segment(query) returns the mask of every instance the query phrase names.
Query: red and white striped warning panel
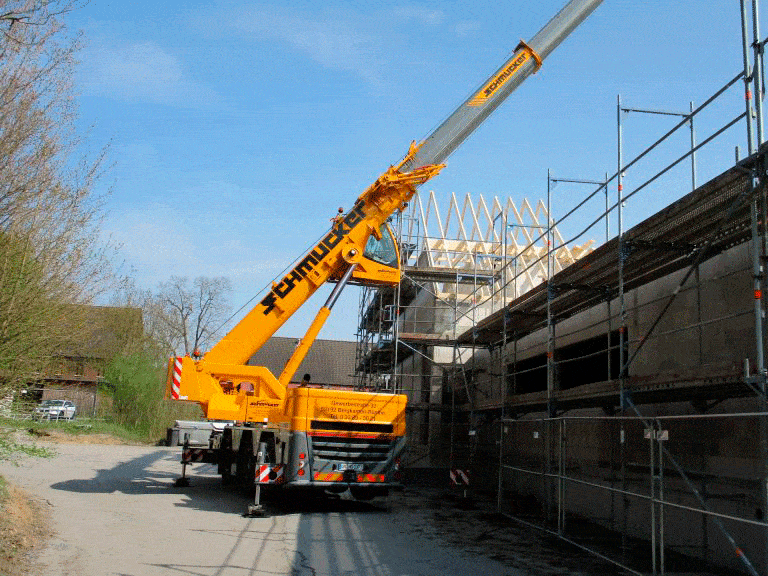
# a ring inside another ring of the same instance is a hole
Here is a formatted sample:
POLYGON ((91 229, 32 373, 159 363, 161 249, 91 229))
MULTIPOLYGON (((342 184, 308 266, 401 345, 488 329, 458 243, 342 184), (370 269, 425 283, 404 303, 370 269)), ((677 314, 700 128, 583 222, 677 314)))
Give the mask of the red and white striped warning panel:
POLYGON ((215 463, 217 462, 215 450, 200 448, 189 448, 182 451, 182 463, 200 462, 215 463))
POLYGON ((457 485, 462 485, 469 486, 469 470, 454 469, 450 469, 450 477, 452 484, 457 485))
POLYGON ((269 484, 282 483, 284 480, 284 472, 283 465, 259 465, 256 470, 256 476, 255 481, 259 484, 269 484))
POLYGON ((177 400, 179 399, 180 391, 180 386, 182 366, 182 357, 176 357, 174 363, 173 373, 172 380, 171 395, 172 399, 177 400))

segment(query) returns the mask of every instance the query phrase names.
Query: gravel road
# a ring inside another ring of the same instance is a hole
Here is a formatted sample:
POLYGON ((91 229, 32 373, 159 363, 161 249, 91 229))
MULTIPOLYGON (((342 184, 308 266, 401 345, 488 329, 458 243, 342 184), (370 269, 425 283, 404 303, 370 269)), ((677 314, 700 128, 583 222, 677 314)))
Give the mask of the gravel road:
POLYGON ((268 507, 268 515, 254 519, 242 516, 250 497, 234 488, 223 488, 213 466, 193 465, 190 488, 173 488, 173 482, 180 472, 179 448, 83 444, 50 444, 56 453, 53 458, 24 460, 19 467, 0 462, 0 474, 37 497, 50 512, 54 537, 38 556, 38 572, 47 576, 150 576, 159 575, 202 576, 486 576, 610 574, 606 567, 559 549, 557 543, 540 540, 518 529, 483 522, 483 511, 456 511, 442 493, 411 489, 371 503, 335 500, 268 507))

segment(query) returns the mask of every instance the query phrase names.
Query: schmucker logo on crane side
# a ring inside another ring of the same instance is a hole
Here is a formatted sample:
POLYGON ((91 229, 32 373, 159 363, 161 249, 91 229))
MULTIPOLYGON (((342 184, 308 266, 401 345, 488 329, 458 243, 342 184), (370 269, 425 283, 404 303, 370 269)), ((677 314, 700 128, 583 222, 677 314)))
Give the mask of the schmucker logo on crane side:
POLYGON ((504 66, 502 70, 489 81, 467 104, 474 107, 481 106, 493 95, 495 91, 506 83, 521 67, 530 57, 530 51, 526 50, 515 56, 504 66))
POLYGON ((335 224, 327 236, 289 273, 284 277, 280 283, 274 286, 260 304, 265 307, 263 314, 265 315, 271 312, 275 307, 277 300, 285 297, 291 292, 295 285, 307 276, 324 257, 346 237, 349 233, 366 215, 363 209, 365 203, 359 198, 354 207, 342 220, 335 224))

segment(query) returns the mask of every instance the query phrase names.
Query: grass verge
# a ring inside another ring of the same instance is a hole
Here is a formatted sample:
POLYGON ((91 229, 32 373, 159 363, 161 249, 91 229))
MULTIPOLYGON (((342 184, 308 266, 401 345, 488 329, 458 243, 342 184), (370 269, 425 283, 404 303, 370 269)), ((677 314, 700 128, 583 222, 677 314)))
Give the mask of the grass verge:
POLYGON ((13 427, 7 427, 0 423, 0 460, 10 461, 16 463, 19 458, 24 456, 39 457, 49 457, 54 453, 46 448, 37 445, 33 443, 19 442, 14 433, 16 429, 13 427))
POLYGON ((0 545, 0 573, 4 576, 23 576, 29 573, 32 567, 32 561, 31 552, 38 546, 47 540, 51 533, 47 516, 39 503, 34 502, 25 492, 10 484, 0 475, 0 545))
MULTIPOLYGON (((74 440, 78 438, 82 441, 94 440, 109 443, 121 442, 131 444, 153 444, 158 441, 149 441, 144 433, 133 430, 121 425, 103 420, 79 418, 72 421, 24 420, 0 417, 0 430, 11 432, 25 430, 33 437, 44 439, 48 437, 55 437, 58 441, 69 437, 74 440)), ((3 435, 0 433, 0 458, 3 450, 3 435)), ((32 453, 33 456, 44 456, 45 454, 32 453)), ((24 446, 22 443, 16 446, 24 446)))

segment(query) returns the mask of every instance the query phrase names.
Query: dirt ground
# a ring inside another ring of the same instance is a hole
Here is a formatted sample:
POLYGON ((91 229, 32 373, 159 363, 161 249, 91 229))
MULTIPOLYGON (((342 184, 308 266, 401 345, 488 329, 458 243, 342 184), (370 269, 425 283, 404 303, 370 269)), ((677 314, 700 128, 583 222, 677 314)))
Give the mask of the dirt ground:
POLYGON ((35 500, 27 493, 16 486, 10 485, 1 506, 2 510, 0 517, 0 573, 4 576, 24 576, 30 571, 35 551, 46 543, 51 534, 49 517, 45 510, 46 503, 35 500))
MULTIPOLYGON (((26 576, 31 571, 35 554, 38 550, 45 546, 53 533, 47 502, 35 498, 17 486, 8 483, 4 497, 0 501, 0 576, 26 576)), ((58 430, 40 430, 33 427, 26 431, 19 431, 14 434, 15 440, 19 442, 28 442, 32 438, 44 444, 93 444, 114 445, 127 444, 122 440, 106 434, 74 435, 58 430)))
POLYGON ((444 488, 410 486, 385 500, 368 503, 339 500, 327 500, 311 503, 268 501, 266 517, 246 519, 242 514, 250 498, 240 490, 224 489, 209 464, 192 467, 192 487, 182 490, 172 487, 179 470, 179 449, 128 445, 114 439, 87 436, 72 438, 52 433, 36 443, 53 449, 53 458, 31 459, 18 467, 0 464, 0 473, 26 490, 29 495, 13 490, 1 532, 13 554, 0 569, 2 576, 101 576, 105 574, 144 576, 185 573, 200 576, 273 576, 470 576, 532 576, 619 575, 622 571, 493 513, 493 503, 464 499, 444 488))

